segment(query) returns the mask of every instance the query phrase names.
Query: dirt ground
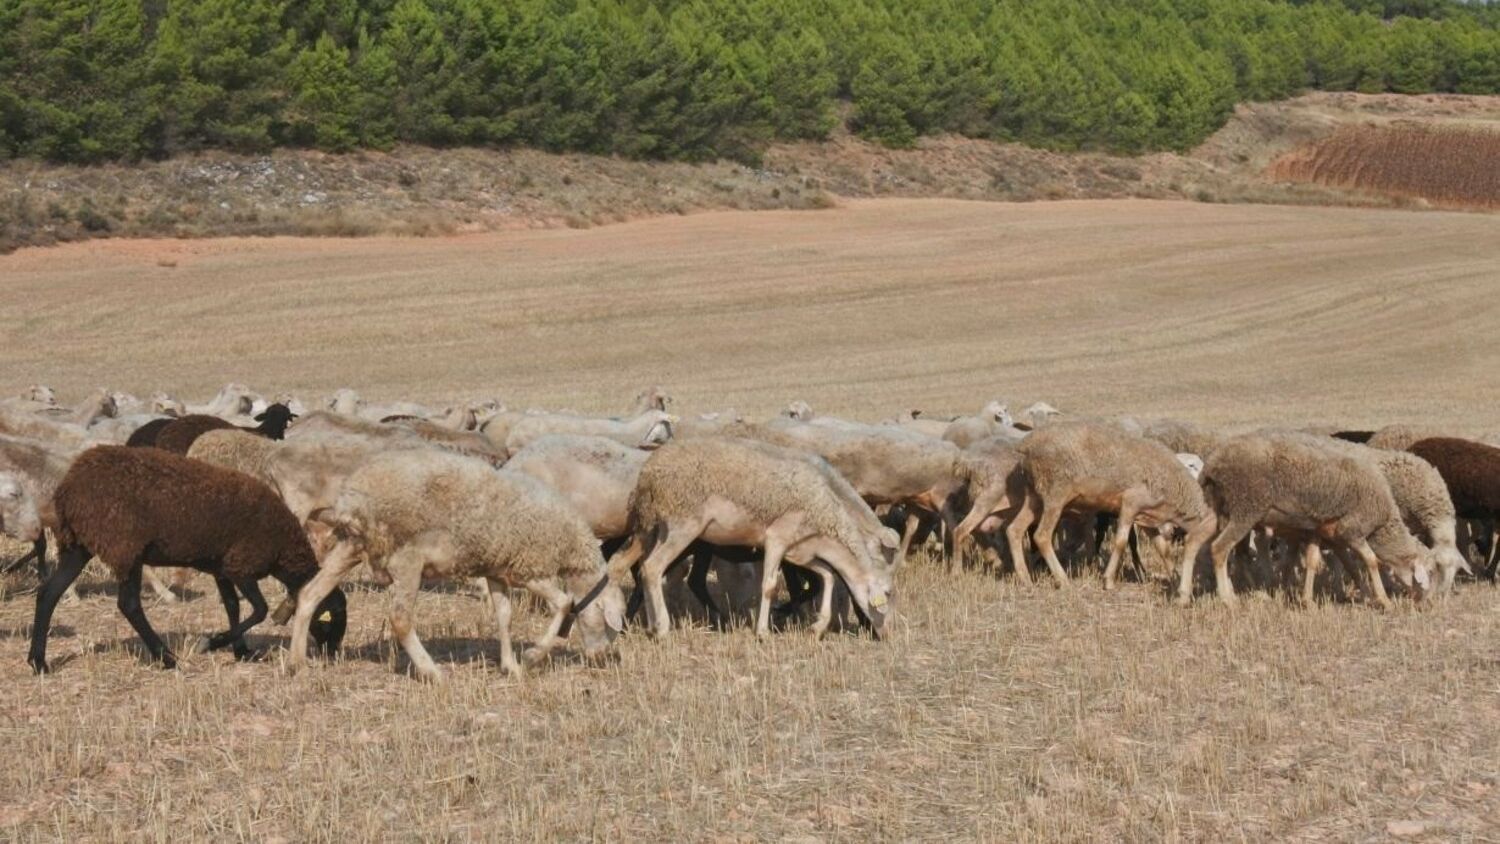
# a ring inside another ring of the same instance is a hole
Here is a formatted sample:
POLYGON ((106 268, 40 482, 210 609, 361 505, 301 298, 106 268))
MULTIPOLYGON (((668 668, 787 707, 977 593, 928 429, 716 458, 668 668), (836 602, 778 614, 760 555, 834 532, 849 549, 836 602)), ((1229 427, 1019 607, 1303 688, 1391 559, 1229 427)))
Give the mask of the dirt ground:
MULTIPOLYGON (((689 626, 662 642, 627 635, 615 664, 591 668, 566 657, 517 681, 500 675, 488 612, 464 589, 428 591, 417 605, 417 628, 451 679, 442 689, 415 683, 387 644, 380 590, 355 587, 345 654, 292 678, 280 671, 284 629, 260 628, 261 663, 187 654, 176 673, 147 667, 106 583, 91 575, 81 603, 59 608, 51 646, 55 674, 35 680, 24 665, 35 575, 16 573, 0 587, 0 837, 8 840, 337 839, 546 840, 1500 840, 1500 606, 1494 586, 1468 583, 1440 605, 1296 607, 1256 594, 1230 612, 1205 597, 1181 611, 1151 582, 1104 594, 1090 569, 1065 593, 975 569, 949 569, 921 554, 898 576, 895 627, 887 642, 786 630, 767 641, 689 626)), ((1215 424, 1424 421, 1478 431, 1496 430, 1495 276, 1500 250, 1492 215, 1139 201, 1001 204, 876 199, 816 212, 720 212, 607 226, 416 239, 97 241, 0 258, 0 394, 43 381, 74 401, 96 386, 204 399, 229 379, 314 400, 346 385, 372 397, 441 401, 495 395, 510 404, 621 411, 643 383, 667 384, 686 413, 727 408, 766 415, 792 399, 874 421, 914 406, 934 413, 968 411, 999 395, 1019 404, 1042 398, 1069 412, 1177 415, 1215 424)), ((152 621, 182 646, 222 625, 222 612, 201 578, 183 604, 146 600, 152 621)), ((516 632, 524 643, 540 632, 541 613, 521 607, 516 632)))

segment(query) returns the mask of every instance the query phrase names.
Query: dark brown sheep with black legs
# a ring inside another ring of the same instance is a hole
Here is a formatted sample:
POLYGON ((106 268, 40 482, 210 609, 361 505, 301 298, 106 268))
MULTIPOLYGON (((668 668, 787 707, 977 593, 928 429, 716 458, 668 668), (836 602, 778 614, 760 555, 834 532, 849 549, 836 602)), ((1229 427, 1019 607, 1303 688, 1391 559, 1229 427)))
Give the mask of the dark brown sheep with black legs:
MULTIPOLYGON (((1406 450, 1436 467, 1446 484, 1458 518, 1480 521, 1492 529, 1500 515, 1500 448, 1474 441, 1455 438, 1438 437, 1419 440, 1406 450)), ((1500 562, 1495 544, 1492 540, 1489 557, 1484 566, 1486 577, 1494 581, 1500 562)))
MULTIPOLYGON (((142 569, 147 565, 188 567, 214 575, 229 621, 229 629, 208 638, 209 650, 233 646, 237 658, 249 654, 242 636, 266 617, 268 608, 257 584, 262 577, 276 577, 293 595, 318 572, 318 562, 300 524, 270 488, 248 476, 155 449, 100 446, 79 455, 59 485, 53 499, 60 563, 39 593, 28 661, 38 673, 47 672, 46 645, 52 614, 59 599, 93 554, 98 556, 119 582, 118 605, 154 658, 165 667, 175 667, 175 658, 147 621, 140 600, 142 569), (251 602, 251 615, 241 622, 236 588, 251 602)), ((321 645, 336 648, 342 639, 345 622, 344 596, 335 590, 319 603, 313 637, 321 645)))

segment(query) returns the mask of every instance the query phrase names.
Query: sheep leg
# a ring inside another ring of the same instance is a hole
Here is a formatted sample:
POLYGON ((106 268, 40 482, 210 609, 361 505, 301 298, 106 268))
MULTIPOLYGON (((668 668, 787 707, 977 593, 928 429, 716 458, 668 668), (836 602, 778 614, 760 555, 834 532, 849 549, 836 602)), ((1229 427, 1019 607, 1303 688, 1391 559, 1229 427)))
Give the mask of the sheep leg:
POLYGON ((389 557, 386 568, 393 577, 389 590, 391 598, 389 620, 393 637, 399 642, 411 661, 412 667, 419 679, 436 684, 444 682, 443 674, 420 641, 413 624, 414 606, 420 588, 422 571, 426 561, 416 544, 408 544, 389 557))
POLYGON ((233 582, 222 576, 216 575, 215 582, 229 618, 229 629, 207 639, 207 650, 212 651, 231 645, 236 659, 244 660, 250 656, 250 651, 244 639, 246 633, 265 619, 268 613, 267 603, 254 579, 239 583, 239 589, 251 605, 251 614, 243 621, 239 621, 239 599, 233 582))
POLYGON ((47 673, 46 646, 52 616, 58 602, 83 570, 90 558, 90 552, 80 547, 63 550, 59 556, 59 564, 38 592, 28 662, 37 674, 47 673))
POLYGON ((137 563, 130 570, 125 579, 119 582, 117 601, 117 607, 135 630, 154 660, 160 663, 163 668, 172 669, 176 667, 176 659, 156 632, 152 629, 146 616, 141 601, 141 593, 143 565, 137 563))
POLYGON ((811 629, 814 638, 821 638, 830 627, 832 618, 832 601, 835 588, 835 576, 832 570, 821 564, 813 566, 812 570, 822 579, 817 617, 811 629))
POLYGON ((142 567, 141 575, 151 586, 151 592, 156 592, 156 596, 164 604, 177 604, 177 594, 171 591, 153 567, 142 567))
POLYGON ((1046 502, 1044 506, 1034 534, 1034 541, 1046 561, 1058 587, 1067 586, 1068 576, 1057 556, 1054 544, 1054 535, 1063 512, 1064 503, 1046 502))
POLYGON ((712 564, 713 554, 712 548, 704 544, 694 549, 688 579, 688 584, 693 594, 703 606, 712 626, 716 629, 724 629, 727 625, 727 619, 714 600, 708 589, 707 578, 712 564))
POLYGON ((1264 527, 1252 532, 1251 539, 1255 547, 1256 576, 1264 588, 1269 590, 1273 581, 1273 573, 1275 569, 1272 549, 1274 538, 1270 530, 1264 527))
POLYGON ((521 669, 514 653, 510 634, 510 626, 512 611, 511 601, 506 593, 504 583, 489 577, 485 581, 485 588, 495 615, 500 651, 501 672, 520 677, 521 669))
POLYGON ((1361 539, 1351 545, 1353 549, 1364 561, 1366 565, 1366 572, 1374 598, 1382 610, 1390 610, 1393 605, 1385 590, 1380 571, 1379 560, 1365 539, 1361 539))
POLYGON ((288 671, 294 672, 306 664, 310 624, 318 606, 337 587, 343 575, 360 563, 361 559, 347 543, 340 543, 327 555, 318 573, 303 586, 296 596, 296 611, 292 622, 291 639, 286 666, 288 671))
POLYGON ((1302 551, 1303 573, 1303 582, 1301 596, 1301 603, 1305 606, 1313 605, 1316 575, 1323 564, 1323 558, 1318 542, 1309 540, 1305 542, 1302 551))
POLYGON ((562 627, 573 604, 573 597, 551 580, 541 579, 526 583, 526 588, 548 602, 553 607, 553 616, 542 636, 534 645, 525 652, 523 659, 528 666, 535 666, 548 659, 558 643, 562 627))
POLYGON ((771 604, 775 594, 781 561, 786 549, 785 543, 769 531, 765 541, 761 575, 761 593, 755 634, 759 637, 767 637, 771 633, 770 624, 771 604))
POLYGON ((210 637, 202 643, 201 650, 205 652, 220 649, 227 644, 233 644, 235 659, 242 659, 249 655, 248 648, 241 638, 227 639, 232 631, 240 625, 240 606, 239 597, 232 582, 221 575, 214 575, 214 581, 225 609, 229 627, 225 632, 210 637))
POLYGON ((663 583, 666 572, 698 537, 704 528, 702 524, 678 523, 668 525, 656 545, 641 564, 641 587, 646 593, 647 622, 654 635, 660 637, 668 636, 670 629, 670 617, 664 596, 663 583))
POLYGON ((906 515, 903 533, 899 549, 897 561, 898 565, 904 563, 907 558, 914 537, 920 525, 920 516, 915 510, 909 508, 906 515))
MULTIPOLYGON (((1116 522, 1116 529, 1111 546, 1109 559, 1104 572, 1104 589, 1108 591, 1113 590, 1119 566, 1127 545, 1131 543, 1134 537, 1134 521, 1140 509, 1139 504, 1132 495, 1126 494, 1123 498, 1116 522)), ((1096 520, 1096 537, 1098 526, 1102 523, 1096 520)), ((1139 570, 1139 560, 1137 555, 1136 566, 1139 570)))
MULTIPOLYGON (((1232 522, 1226 525, 1212 541, 1210 548, 1214 568, 1216 592, 1226 604, 1232 606, 1235 602, 1233 587, 1228 575, 1228 559, 1235 547, 1254 527, 1254 523, 1246 521, 1232 522)), ((1178 595, 1177 601, 1182 607, 1191 604, 1193 570, 1196 560, 1196 547, 1186 547, 1180 567, 1178 595)))
POLYGON ((1032 582, 1029 570, 1029 564, 1025 549, 1024 542, 1036 515, 1036 499, 1029 494, 1023 500, 1017 512, 1005 529, 1006 536, 1012 563, 1017 577, 1028 584, 1032 582))
POLYGON ((1497 568, 1500 568, 1500 522, 1488 520, 1490 544, 1488 558, 1485 565, 1485 577, 1493 583, 1497 576, 1497 568))

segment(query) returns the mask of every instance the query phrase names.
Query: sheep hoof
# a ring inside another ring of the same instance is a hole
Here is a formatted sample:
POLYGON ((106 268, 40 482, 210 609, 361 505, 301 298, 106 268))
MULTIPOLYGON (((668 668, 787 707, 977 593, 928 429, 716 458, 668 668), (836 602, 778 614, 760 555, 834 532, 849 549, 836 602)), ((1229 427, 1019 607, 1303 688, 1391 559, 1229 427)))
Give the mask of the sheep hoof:
POLYGON ((550 656, 549 652, 533 647, 525 650, 522 655, 521 662, 525 667, 534 667, 539 665, 546 661, 550 656))
POLYGON ((178 666, 177 659, 172 653, 166 652, 161 656, 160 663, 161 668, 165 670, 175 670, 178 666))
POLYGON ((45 660, 40 660, 28 659, 28 664, 32 667, 34 674, 39 676, 50 673, 50 669, 45 660))

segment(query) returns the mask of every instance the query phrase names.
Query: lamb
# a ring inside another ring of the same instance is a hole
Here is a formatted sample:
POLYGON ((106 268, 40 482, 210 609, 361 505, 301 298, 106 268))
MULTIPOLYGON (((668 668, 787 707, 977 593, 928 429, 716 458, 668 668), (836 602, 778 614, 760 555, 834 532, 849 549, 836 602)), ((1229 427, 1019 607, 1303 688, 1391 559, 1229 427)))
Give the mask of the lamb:
POLYGON ((823 600, 813 632, 820 636, 830 625, 834 574, 843 580, 859 612, 878 637, 885 623, 893 568, 888 568, 871 550, 881 544, 881 537, 873 533, 874 517, 862 521, 850 512, 850 500, 829 483, 828 475, 804 457, 766 444, 724 437, 696 439, 667 444, 652 454, 643 468, 630 504, 631 541, 610 562, 611 572, 620 573, 640 563, 642 584, 648 599, 648 620, 657 636, 665 636, 670 628, 662 588, 663 573, 698 539, 717 545, 764 548, 762 588, 756 635, 769 635, 769 611, 782 558, 809 567, 816 557, 824 581, 823 600))
POLYGON ((288 667, 294 671, 306 661, 306 633, 317 602, 351 568, 366 559, 377 576, 391 583, 391 627, 421 679, 441 683, 443 675, 421 644, 412 626, 412 610, 423 575, 453 578, 484 577, 498 626, 503 671, 520 673, 509 639, 510 603, 503 589, 523 586, 552 605, 553 615, 546 633, 525 658, 533 664, 547 657, 576 617, 588 657, 597 659, 623 627, 624 596, 609 579, 597 542, 585 521, 561 497, 540 483, 517 473, 497 473, 483 461, 442 453, 406 451, 378 455, 348 478, 335 506, 313 517, 330 527, 337 542, 319 574, 299 594, 288 667))
POLYGON ((985 405, 978 414, 959 418, 948 425, 941 435, 942 440, 954 443, 960 448, 966 448, 973 444, 990 437, 1003 436, 1013 442, 1018 442, 1028 433, 1016 427, 1006 404, 998 400, 994 400, 985 405))
POLYGON ((1053 424, 1031 434, 1018 448, 1029 489, 1026 500, 1006 531, 1015 550, 1037 511, 1041 511, 1033 537, 1059 586, 1068 580, 1055 551, 1053 535, 1065 510, 1100 513, 1117 513, 1118 526, 1104 575, 1104 587, 1112 590, 1121 558, 1136 523, 1158 532, 1168 527, 1185 531, 1184 559, 1191 561, 1203 543, 1213 534, 1214 520, 1193 477, 1168 447, 1106 425, 1079 422, 1053 424))
MULTIPOLYGON (((1445 483, 1458 518, 1481 520, 1493 526, 1500 517, 1500 448, 1486 444, 1455 438, 1428 438, 1413 443, 1408 451, 1435 467, 1445 483)), ((1490 557, 1485 566, 1487 578, 1495 579, 1499 551, 1492 539, 1490 557)))
POLYGON ((513 421, 503 444, 507 455, 514 455, 533 441, 549 434, 574 434, 606 437, 626 445, 639 448, 654 448, 668 441, 672 435, 672 426, 679 421, 677 417, 659 410, 649 410, 630 418, 619 420, 558 413, 528 414, 513 421))
MULTIPOLYGON (((1387 481, 1374 461, 1329 446, 1325 439, 1304 434, 1262 432, 1231 438, 1208 458, 1201 479, 1204 493, 1218 520, 1218 532, 1211 544, 1217 592, 1226 604, 1236 601, 1227 568, 1229 554, 1251 529, 1263 525, 1302 539, 1309 564, 1305 572, 1303 599, 1310 600, 1317 539, 1335 542, 1356 552, 1367 563, 1369 586, 1382 609, 1391 606, 1380 577, 1380 563, 1385 562, 1400 581, 1415 588, 1418 598, 1428 585, 1433 554, 1414 538, 1405 526, 1387 481)), ((1192 560, 1185 556, 1180 575, 1178 603, 1191 603, 1192 560)))
MULTIPOLYGON (((300 525, 270 489, 246 476, 156 449, 100 446, 79 455, 60 483, 53 500, 60 562, 38 595, 28 662, 38 674, 47 672, 46 645, 55 604, 95 552, 119 581, 118 605, 156 661, 166 668, 175 667, 176 659, 150 625, 139 602, 142 570, 145 565, 185 566, 214 574, 230 627, 206 640, 208 651, 231 646, 238 659, 250 654, 242 636, 265 618, 268 610, 257 581, 272 575, 293 594, 317 574, 317 560, 300 525), (251 602, 251 614, 241 622, 237 589, 251 602)), ((316 609, 326 617, 314 635, 320 644, 337 648, 346 623, 343 593, 329 592, 316 609)))

